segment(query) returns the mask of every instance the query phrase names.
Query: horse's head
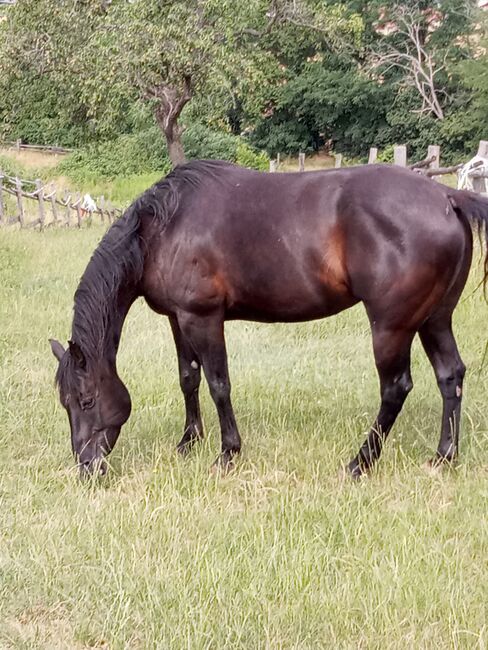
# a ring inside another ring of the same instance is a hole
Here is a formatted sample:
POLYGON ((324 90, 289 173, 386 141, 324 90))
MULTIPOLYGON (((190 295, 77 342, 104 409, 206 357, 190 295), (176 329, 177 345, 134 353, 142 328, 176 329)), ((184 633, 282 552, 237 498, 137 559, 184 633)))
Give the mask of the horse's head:
POLYGON ((131 409, 130 396, 125 386, 118 376, 114 365, 103 360, 89 361, 78 344, 70 341, 67 351, 58 341, 50 340, 52 351, 59 363, 56 379, 59 389, 61 403, 68 413, 71 431, 72 450, 79 464, 81 477, 96 473, 105 475, 106 465, 104 459, 112 450, 117 440, 122 426, 128 419, 131 409))

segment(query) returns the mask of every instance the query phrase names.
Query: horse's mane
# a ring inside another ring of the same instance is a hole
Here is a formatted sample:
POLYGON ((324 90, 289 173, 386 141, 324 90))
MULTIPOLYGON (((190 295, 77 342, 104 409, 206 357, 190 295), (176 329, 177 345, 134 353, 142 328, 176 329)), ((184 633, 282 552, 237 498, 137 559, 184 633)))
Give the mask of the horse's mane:
MULTIPOLYGON (((74 296, 74 313, 72 329, 72 340, 80 346, 87 360, 95 360, 103 356, 107 342, 106 335, 110 324, 117 313, 120 290, 125 286, 135 288, 141 279, 144 265, 144 249, 139 234, 140 219, 142 215, 151 215, 163 231, 176 216, 184 192, 198 188, 204 179, 209 177, 218 178, 220 170, 231 165, 224 161, 202 160, 193 161, 177 167, 167 176, 156 183, 142 194, 109 229, 94 252, 84 272, 74 296)), ((70 368, 72 364, 71 355, 65 354, 59 366, 56 380, 59 385, 69 387, 70 368)))

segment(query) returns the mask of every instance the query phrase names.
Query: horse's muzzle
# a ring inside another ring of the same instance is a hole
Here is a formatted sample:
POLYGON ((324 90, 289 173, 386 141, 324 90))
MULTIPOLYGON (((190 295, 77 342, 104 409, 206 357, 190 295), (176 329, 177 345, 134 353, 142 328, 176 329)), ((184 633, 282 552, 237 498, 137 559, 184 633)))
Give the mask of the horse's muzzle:
POLYGON ((102 457, 98 457, 93 459, 89 461, 85 461, 79 464, 80 476, 81 479, 84 480, 96 477, 100 477, 104 476, 107 472, 108 466, 106 462, 102 457))

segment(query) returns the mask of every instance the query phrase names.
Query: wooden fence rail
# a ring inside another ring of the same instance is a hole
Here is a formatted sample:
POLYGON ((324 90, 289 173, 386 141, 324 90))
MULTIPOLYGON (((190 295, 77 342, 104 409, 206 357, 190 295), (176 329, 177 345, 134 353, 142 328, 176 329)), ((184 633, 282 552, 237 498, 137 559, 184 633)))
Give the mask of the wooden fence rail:
POLYGON ((23 150, 29 150, 61 155, 70 153, 74 151, 74 149, 62 147, 55 145, 40 145, 24 144, 20 139, 14 142, 12 141, 0 142, 0 146, 2 146, 10 148, 14 148, 18 151, 23 150))
POLYGON ((62 225, 67 227, 75 225, 81 227, 85 216, 87 222, 91 225, 94 215, 98 215, 103 224, 106 218, 109 225, 123 213, 122 209, 114 206, 102 196, 96 200, 97 209, 93 210, 83 209, 83 198, 80 193, 72 194, 66 190, 59 192, 52 183, 45 185, 40 179, 34 180, 27 180, 9 176, 0 170, 0 225, 10 225, 19 223, 22 228, 29 228, 38 227, 42 229, 49 226, 62 225), (8 213, 12 211, 12 204, 4 200, 4 194, 15 198, 14 215, 8 213), (33 210, 27 210, 26 200, 34 202, 33 210), (33 211, 38 218, 29 219, 33 211))

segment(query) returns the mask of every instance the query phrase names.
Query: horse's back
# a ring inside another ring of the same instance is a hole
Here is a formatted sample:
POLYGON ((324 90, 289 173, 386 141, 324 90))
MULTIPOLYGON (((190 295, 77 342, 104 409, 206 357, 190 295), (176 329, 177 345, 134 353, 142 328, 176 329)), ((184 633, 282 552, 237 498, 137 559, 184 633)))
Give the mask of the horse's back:
POLYGON ((227 316, 260 320, 306 320, 336 313, 359 301, 372 302, 385 299, 389 294, 410 295, 417 285, 435 284, 442 293, 461 263, 465 242, 465 230, 452 209, 443 190, 435 183, 400 168, 378 165, 328 171, 286 174, 264 174, 229 165, 221 168, 184 192, 173 222, 160 239, 160 251, 152 265, 165 280, 165 296, 184 309, 211 309, 222 306, 227 316))

